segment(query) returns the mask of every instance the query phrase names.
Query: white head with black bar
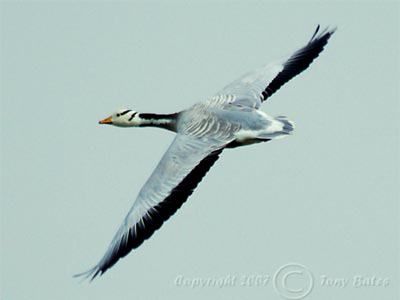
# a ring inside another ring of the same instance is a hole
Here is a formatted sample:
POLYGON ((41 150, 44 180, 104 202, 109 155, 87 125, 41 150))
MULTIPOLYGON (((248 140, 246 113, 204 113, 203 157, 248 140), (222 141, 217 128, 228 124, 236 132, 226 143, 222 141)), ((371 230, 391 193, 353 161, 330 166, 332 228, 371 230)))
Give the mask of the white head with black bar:
POLYGON ((112 125, 120 127, 141 127, 150 126, 162 128, 173 131, 176 131, 176 123, 179 113, 167 114, 141 113, 128 109, 121 109, 116 112, 110 116, 100 121, 99 120, 99 124, 105 124, 112 125))
POLYGON ((110 116, 100 121, 99 120, 99 124, 107 124, 116 126, 121 127, 136 127, 141 125, 141 121, 139 117, 137 112, 129 109, 121 109, 116 112, 110 116))

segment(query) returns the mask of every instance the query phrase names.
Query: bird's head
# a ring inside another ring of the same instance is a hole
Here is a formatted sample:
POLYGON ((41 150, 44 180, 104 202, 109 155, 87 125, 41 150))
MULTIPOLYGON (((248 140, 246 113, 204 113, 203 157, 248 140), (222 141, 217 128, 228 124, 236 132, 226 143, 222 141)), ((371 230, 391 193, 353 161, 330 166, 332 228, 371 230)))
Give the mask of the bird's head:
POLYGON ((139 126, 140 124, 140 119, 137 112, 129 109, 121 109, 116 112, 110 116, 100 121, 99 120, 99 124, 107 124, 122 127, 132 127, 139 126))

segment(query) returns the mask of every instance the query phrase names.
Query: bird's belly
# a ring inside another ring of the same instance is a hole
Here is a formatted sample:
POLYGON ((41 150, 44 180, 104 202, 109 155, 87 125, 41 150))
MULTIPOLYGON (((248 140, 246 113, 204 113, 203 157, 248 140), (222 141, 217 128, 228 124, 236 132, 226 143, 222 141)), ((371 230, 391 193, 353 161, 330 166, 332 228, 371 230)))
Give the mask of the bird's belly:
POLYGON ((229 144, 228 143, 227 148, 233 148, 241 146, 249 145, 257 143, 269 141, 272 138, 264 137, 263 138, 262 133, 261 131, 241 130, 235 134, 236 138, 236 139, 229 144))
POLYGON ((236 136, 236 142, 245 145, 247 145, 260 142, 264 140, 265 139, 270 139, 265 136, 266 131, 264 130, 256 130, 258 131, 252 130, 246 130, 242 129, 235 134, 236 136))

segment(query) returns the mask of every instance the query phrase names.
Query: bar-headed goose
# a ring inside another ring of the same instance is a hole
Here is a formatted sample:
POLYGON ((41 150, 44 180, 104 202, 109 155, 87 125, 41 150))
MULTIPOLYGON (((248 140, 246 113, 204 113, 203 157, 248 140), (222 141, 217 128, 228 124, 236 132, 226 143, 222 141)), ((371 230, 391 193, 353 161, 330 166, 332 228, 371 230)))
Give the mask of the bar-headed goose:
POLYGON ((286 60, 268 65, 247 74, 230 84, 205 102, 197 103, 187 109, 177 113, 165 114, 140 113, 129 109, 119 111, 98 123, 124 127, 137 127, 154 126, 176 132, 176 137, 149 178, 140 191, 134 203, 103 257, 93 268, 82 274, 93 279, 102 274, 133 249, 138 247, 156 231, 169 218, 178 210, 191 194, 225 148, 231 148, 270 140, 287 136, 293 131, 293 123, 283 117, 272 117, 259 110, 260 105, 279 89, 285 83, 306 69, 321 52, 336 29, 320 31, 318 26, 309 42, 286 60))

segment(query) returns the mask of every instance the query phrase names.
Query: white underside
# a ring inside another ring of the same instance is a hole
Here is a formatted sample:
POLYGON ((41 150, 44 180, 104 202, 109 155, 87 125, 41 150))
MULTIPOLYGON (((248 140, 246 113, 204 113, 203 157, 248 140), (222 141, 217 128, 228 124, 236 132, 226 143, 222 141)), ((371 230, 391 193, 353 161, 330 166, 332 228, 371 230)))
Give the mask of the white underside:
POLYGON ((259 142, 263 140, 284 138, 290 134, 294 127, 294 125, 291 121, 281 118, 281 120, 274 119, 269 116, 267 117, 272 123, 266 128, 259 130, 247 130, 243 129, 238 131, 235 135, 236 137, 236 141, 243 144, 248 144, 255 143, 259 142), (292 129, 285 128, 285 123, 291 125, 292 129))

